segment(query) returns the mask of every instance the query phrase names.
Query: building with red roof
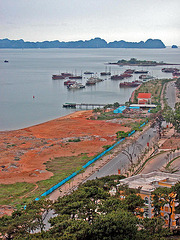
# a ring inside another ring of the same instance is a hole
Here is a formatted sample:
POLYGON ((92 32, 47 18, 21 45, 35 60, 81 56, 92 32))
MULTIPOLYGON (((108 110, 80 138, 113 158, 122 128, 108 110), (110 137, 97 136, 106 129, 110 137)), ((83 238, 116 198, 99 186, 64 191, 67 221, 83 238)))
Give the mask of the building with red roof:
POLYGON ((138 104, 151 104, 151 93, 138 93, 138 98, 137 96, 138 100, 138 104))

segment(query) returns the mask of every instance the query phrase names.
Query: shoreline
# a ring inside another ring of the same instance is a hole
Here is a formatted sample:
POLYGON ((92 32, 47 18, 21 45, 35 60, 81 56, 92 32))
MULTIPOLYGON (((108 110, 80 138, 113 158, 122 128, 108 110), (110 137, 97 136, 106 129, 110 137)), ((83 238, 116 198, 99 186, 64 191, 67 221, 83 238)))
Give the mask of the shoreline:
POLYGON ((88 111, 92 111, 90 110, 80 110, 76 111, 72 113, 70 113, 66 115, 54 118, 51 119, 46 121, 46 120, 40 123, 35 124, 27 126, 27 127, 18 128, 16 129, 4 130, 0 130, 0 133, 6 132, 17 131, 23 130, 29 128, 41 125, 42 124, 44 124, 55 120, 68 118, 68 117, 72 115, 72 116, 78 112, 88 111))
POLYGON ((16 182, 24 182, 24 181, 32 183, 43 180, 48 179, 54 175, 52 171, 48 171, 47 168, 46 163, 56 158, 68 158, 72 156, 76 157, 84 153, 86 153, 88 157, 93 156, 102 151, 104 145, 110 145, 116 140, 116 132, 120 130, 125 131, 129 131, 129 127, 123 126, 122 122, 116 122, 116 123, 100 120, 91 120, 92 110, 84 110, 75 112, 62 117, 29 127, 18 130, 8 131, 0 131, 0 146, 1 150, 0 163, 1 168, 0 183, 4 184, 8 184, 16 182), (76 139, 81 139, 78 142, 74 141, 76 139))

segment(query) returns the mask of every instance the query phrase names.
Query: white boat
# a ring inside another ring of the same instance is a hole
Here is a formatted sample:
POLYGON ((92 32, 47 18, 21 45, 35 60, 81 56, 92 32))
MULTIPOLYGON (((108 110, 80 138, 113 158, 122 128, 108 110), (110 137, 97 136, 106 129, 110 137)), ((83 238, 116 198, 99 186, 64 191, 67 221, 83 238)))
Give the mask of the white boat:
POLYGON ((81 83, 75 83, 66 87, 69 89, 77 89, 86 88, 84 87, 86 86, 81 83))
POLYGON ((153 76, 149 75, 143 75, 139 76, 139 79, 145 80, 149 80, 155 78, 153 76))
POLYGON ((104 81, 104 80, 96 77, 92 77, 88 79, 86 83, 86 85, 94 85, 98 82, 104 81))

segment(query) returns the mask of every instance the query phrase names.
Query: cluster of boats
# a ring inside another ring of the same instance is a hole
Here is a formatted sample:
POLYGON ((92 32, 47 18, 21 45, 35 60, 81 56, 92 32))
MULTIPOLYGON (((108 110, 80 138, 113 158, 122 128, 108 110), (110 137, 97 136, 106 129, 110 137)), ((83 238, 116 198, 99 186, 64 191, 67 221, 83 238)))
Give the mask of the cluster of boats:
MULTIPOLYGON (((67 81, 64 81, 64 85, 66 85, 68 89, 81 89, 86 87, 84 86, 91 86, 96 84, 96 83, 104 81, 104 80, 95 76, 95 77, 92 76, 94 73, 95 72, 87 71, 83 73, 86 75, 91 75, 91 77, 87 79, 85 85, 76 81, 77 79, 81 79, 83 78, 82 75, 74 75, 70 73, 62 73, 58 75, 52 75, 52 79, 54 80, 59 79, 63 79, 67 81)), ((109 78, 112 80, 122 80, 126 78, 130 78, 134 75, 131 74, 141 74, 139 77, 140 80, 136 80, 131 82, 123 82, 118 85, 121 87, 136 87, 140 85, 143 82, 150 79, 153 79, 153 77, 149 75, 147 75, 148 71, 144 71, 142 70, 138 71, 130 69, 126 69, 123 74, 117 75, 113 75, 109 78)), ((99 74, 102 76, 110 76, 111 74, 111 72, 106 71, 99 74)))
POLYGON ((133 76, 132 74, 146 74, 149 72, 147 71, 142 71, 144 70, 138 71, 136 71, 131 69, 127 69, 125 72, 119 75, 115 75, 111 76, 111 79, 114 80, 122 80, 126 78, 129 78, 133 76))
POLYGON ((176 68, 164 68, 163 67, 162 72, 169 73, 173 73, 171 74, 175 77, 179 77, 180 75, 180 70, 176 68))
MULTIPOLYGON (((64 84, 65 85, 66 85, 68 89, 78 89, 85 88, 85 85, 81 84, 83 83, 79 83, 74 80, 69 79, 65 81, 64 84)), ((96 83, 104 81, 105 80, 95 77, 90 77, 86 82, 86 86, 87 86, 95 85, 96 83)))
POLYGON ((67 78, 72 79, 82 79, 82 76, 79 75, 79 76, 74 75, 70 73, 62 73, 58 75, 52 75, 52 79, 54 80, 65 79, 67 78))
MULTIPOLYGON (((68 79, 66 78, 71 79, 81 79, 84 77, 81 75, 74 75, 70 73, 63 73, 56 75, 52 75, 52 79, 55 80, 68 79)), ((110 77, 111 73, 112 72, 110 72, 104 71, 106 72, 101 72, 100 75, 103 76, 107 76, 109 75, 110 77)), ((87 75, 91 75, 91 76, 95 73, 90 71, 85 71, 84 74, 87 75)))

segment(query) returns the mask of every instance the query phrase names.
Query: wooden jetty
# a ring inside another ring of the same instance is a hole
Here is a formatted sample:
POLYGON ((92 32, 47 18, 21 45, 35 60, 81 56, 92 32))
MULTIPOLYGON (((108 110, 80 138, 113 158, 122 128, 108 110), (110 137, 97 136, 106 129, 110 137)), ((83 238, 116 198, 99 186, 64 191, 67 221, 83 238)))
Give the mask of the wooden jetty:
POLYGON ((84 103, 67 103, 63 104, 63 107, 66 108, 77 108, 81 109, 84 108, 88 109, 91 108, 91 109, 104 107, 108 104, 98 104, 84 103))

